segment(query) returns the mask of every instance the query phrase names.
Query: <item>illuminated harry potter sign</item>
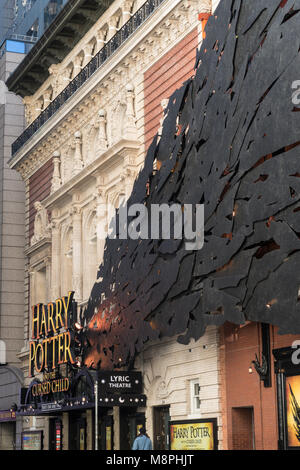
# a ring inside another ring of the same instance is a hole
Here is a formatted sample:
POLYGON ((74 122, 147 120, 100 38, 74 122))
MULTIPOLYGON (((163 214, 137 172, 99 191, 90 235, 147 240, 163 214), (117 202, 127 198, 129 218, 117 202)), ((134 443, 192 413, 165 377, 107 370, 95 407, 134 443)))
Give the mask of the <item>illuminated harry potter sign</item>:
POLYGON ((53 302, 46 305, 42 304, 38 304, 32 307, 31 335, 32 339, 29 350, 29 376, 34 375, 34 371, 38 373, 46 371, 52 371, 58 366, 62 364, 68 363, 75 364, 71 345, 72 341, 70 329, 70 321, 73 311, 73 302, 74 292, 70 291, 67 297, 60 298, 53 302))

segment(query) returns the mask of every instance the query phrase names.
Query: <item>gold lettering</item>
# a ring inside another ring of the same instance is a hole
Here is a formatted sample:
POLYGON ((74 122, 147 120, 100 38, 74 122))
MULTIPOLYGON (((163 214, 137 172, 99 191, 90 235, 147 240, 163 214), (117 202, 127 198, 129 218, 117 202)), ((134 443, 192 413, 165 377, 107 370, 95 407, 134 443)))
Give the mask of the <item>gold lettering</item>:
POLYGON ((46 320, 45 305, 40 306, 42 307, 41 323, 40 326, 40 333, 43 334, 43 332, 46 336, 48 334, 47 329, 46 320))
POLYGON ((39 334, 39 312, 40 304, 37 305, 32 307, 32 339, 39 339, 40 335, 39 334), (36 328, 36 335, 35 332, 35 326, 36 328))
POLYGON ((29 377, 32 377, 33 373, 33 365, 35 357, 36 351, 36 343, 34 342, 30 342, 29 347, 29 377))
POLYGON ((63 356, 64 344, 63 342, 64 338, 64 334, 59 334, 58 337, 58 364, 62 364, 64 361, 63 356))
POLYGON ((51 340, 51 339, 48 338, 43 341, 44 357, 44 364, 45 368, 49 369, 48 368, 48 345, 51 340))
POLYGON ((48 303, 48 332, 50 332, 52 328, 53 333, 56 333, 56 330, 53 318, 54 312, 54 304, 52 303, 48 303))
POLYGON ((35 365, 35 369, 38 373, 42 371, 43 367, 44 359, 44 353, 43 349, 42 344, 38 343, 36 347, 34 365, 35 365), (39 357, 39 349, 41 353, 41 360, 39 357), (40 363, 38 366, 38 359, 40 359, 40 363))
POLYGON ((65 342, 64 347, 65 351, 64 362, 67 363, 68 361, 68 356, 70 361, 73 365, 75 362, 75 361, 72 356, 72 354, 70 350, 71 342, 71 336, 70 332, 66 332, 65 335, 65 342))
POLYGON ((56 367, 56 350, 55 345, 57 338, 57 336, 53 336, 55 337, 52 337, 52 344, 53 342, 52 347, 53 348, 52 351, 53 352, 52 359, 53 359, 52 364, 52 369, 53 371, 56 367))
POLYGON ((57 299, 56 302, 56 328, 57 330, 62 327, 64 327, 64 325, 62 317, 62 309, 63 305, 62 303, 62 299, 57 299), (60 327, 59 324, 59 320, 60 322, 60 327))

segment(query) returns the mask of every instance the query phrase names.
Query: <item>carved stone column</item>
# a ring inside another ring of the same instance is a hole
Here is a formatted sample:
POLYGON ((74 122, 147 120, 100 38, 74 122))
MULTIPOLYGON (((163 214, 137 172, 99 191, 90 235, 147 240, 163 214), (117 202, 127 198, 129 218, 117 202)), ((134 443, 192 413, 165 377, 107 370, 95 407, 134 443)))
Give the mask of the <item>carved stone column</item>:
POLYGON ((60 85, 62 71, 61 70, 61 64, 52 64, 49 68, 49 73, 52 78, 52 82, 53 92, 52 99, 54 99, 60 92, 62 87, 60 85))
POLYGON ((61 293, 61 262, 60 258, 61 252, 61 230, 59 221, 54 217, 52 212, 51 229, 52 249, 51 258, 51 298, 56 299, 60 297, 61 293))
POLYGON ((61 74, 60 76, 59 85, 59 92, 61 92, 72 80, 73 75, 72 64, 69 64, 61 74))
POLYGON ((109 21, 108 24, 109 29, 108 30, 107 41, 108 41, 116 34, 117 30, 118 17, 116 16, 112 16, 109 21))
POLYGON ((93 133, 94 131, 98 126, 95 125, 95 122, 91 122, 88 128, 86 136, 86 161, 86 165, 88 165, 93 161, 95 157, 93 153, 93 139, 94 135, 93 133))
POLYGON ((124 186, 125 197, 126 201, 127 201, 131 194, 134 182, 136 177, 136 173, 132 168, 126 167, 125 167, 121 175, 121 181, 123 188, 124 186))
POLYGON ((80 131, 76 131, 74 135, 75 141, 74 163, 73 170, 73 175, 76 175, 83 168, 82 151, 82 135, 80 131))
POLYGON ((82 301, 82 211, 78 204, 73 204, 72 210, 73 236, 73 248, 72 246, 73 262, 72 285, 77 301, 82 301))
POLYGON ((40 97, 36 102, 35 111, 34 109, 35 116, 34 114, 34 119, 38 117, 42 111, 43 107, 43 97, 40 97))
POLYGON ((98 119, 97 123, 98 127, 98 135, 96 149, 96 157, 100 156, 101 154, 107 150, 108 145, 107 141, 106 122, 106 112, 104 109, 100 109, 98 113, 98 119))
POLYGON ((78 55, 79 56, 76 56, 73 62, 74 66, 73 71, 73 75, 72 73, 73 78, 76 77, 81 70, 82 68, 82 57, 78 55))
POLYGON ((123 26, 131 17, 131 11, 133 2, 132 0, 128 0, 124 2, 123 7, 123 14, 122 12, 123 18, 123 26))
POLYGON ((85 46, 84 53, 84 57, 82 65, 82 68, 89 63, 93 56, 92 57, 92 52, 94 48, 94 43, 90 42, 85 46))
POLYGON ((96 41, 97 39, 96 49, 95 53, 99 52, 103 47, 105 43, 104 37, 105 39, 106 32, 105 30, 99 29, 96 34, 96 41))
POLYGON ((51 102, 52 89, 49 89, 44 92, 44 103, 43 108, 46 109, 47 107, 51 102))
POLYGON ((23 102, 25 106, 25 114, 26 126, 27 126, 34 120, 35 116, 34 105, 32 96, 26 96, 23 98, 23 102))
POLYGON ((126 116, 124 130, 124 137, 127 139, 132 140, 136 140, 137 138, 136 118, 135 117, 134 103, 135 97, 134 89, 133 85, 129 84, 126 87, 126 116))
POLYGON ((60 162, 61 164, 60 156, 60 152, 56 151, 53 154, 53 164, 54 166, 52 180, 51 188, 51 192, 53 192, 57 190, 61 187, 62 181, 61 181, 60 162))

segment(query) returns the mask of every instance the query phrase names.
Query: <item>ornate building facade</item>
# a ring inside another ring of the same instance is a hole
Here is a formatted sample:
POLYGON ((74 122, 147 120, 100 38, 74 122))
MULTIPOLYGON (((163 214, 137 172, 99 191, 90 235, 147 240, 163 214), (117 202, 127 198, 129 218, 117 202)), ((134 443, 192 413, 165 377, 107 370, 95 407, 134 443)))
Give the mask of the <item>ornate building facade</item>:
MULTIPOLYGON (((25 103, 27 128, 14 143, 10 167, 19 172, 25 182, 26 202, 26 251, 24 330, 24 345, 19 353, 27 387, 32 379, 28 375, 28 364, 32 314, 31 306, 52 301, 74 290, 79 310, 86 305, 103 256, 104 240, 100 233, 107 230, 114 210, 129 197, 136 176, 142 167, 146 152, 155 134, 160 132, 164 117, 164 109, 171 93, 193 74, 197 48, 201 44, 207 19, 219 1, 201 0, 116 0, 105 3, 105 9, 65 56, 61 58, 56 43, 43 45, 44 65, 47 77, 42 84, 31 82, 28 86, 28 75, 34 78, 36 63, 29 64, 28 68, 20 70, 10 80, 10 86, 21 94, 25 103)), ((211 327, 201 340, 187 346, 179 345, 174 337, 148 345, 138 357, 133 369, 142 372, 147 406, 131 409, 112 407, 103 412, 101 427, 105 421, 114 439, 101 437, 102 448, 130 449, 136 428, 145 423, 157 450, 169 448, 169 421, 214 419, 220 449, 223 443, 220 382, 219 337, 217 328, 211 327)), ((94 444, 93 432, 94 408, 73 412, 57 412, 63 423, 62 445, 64 449, 81 448, 92 449, 94 444), (73 442, 71 428, 84 423, 85 440, 75 437, 73 442)), ((56 414, 45 415, 29 414, 23 419, 24 430, 43 430, 45 450, 53 448, 53 425, 56 414)), ((56 41, 67 41, 66 37, 57 32, 56 41)), ((88 17, 88 9, 82 13, 88 17)))

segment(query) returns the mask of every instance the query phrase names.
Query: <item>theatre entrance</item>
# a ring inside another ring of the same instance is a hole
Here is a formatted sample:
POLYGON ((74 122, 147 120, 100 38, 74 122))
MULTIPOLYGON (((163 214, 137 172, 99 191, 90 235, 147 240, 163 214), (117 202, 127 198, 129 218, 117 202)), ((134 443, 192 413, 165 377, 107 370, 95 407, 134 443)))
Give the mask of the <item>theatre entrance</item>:
POLYGON ((145 414, 136 412, 136 410, 132 408, 122 407, 120 410, 120 450, 131 450, 134 440, 137 436, 141 427, 145 426, 145 414))
POLYGON ((69 450, 87 450, 87 439, 86 418, 85 413, 79 412, 69 412, 69 450))
POLYGON ((154 450, 169 450, 169 424, 170 418, 169 411, 169 407, 154 407, 153 420, 154 418, 154 440, 153 444, 154 450))

